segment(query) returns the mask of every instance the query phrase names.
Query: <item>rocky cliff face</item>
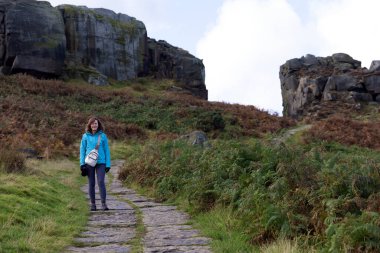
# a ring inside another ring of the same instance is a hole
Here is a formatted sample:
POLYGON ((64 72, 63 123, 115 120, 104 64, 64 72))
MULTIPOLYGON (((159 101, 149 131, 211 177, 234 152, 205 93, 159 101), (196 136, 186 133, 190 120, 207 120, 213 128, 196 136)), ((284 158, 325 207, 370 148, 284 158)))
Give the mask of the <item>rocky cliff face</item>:
POLYGON ((180 83, 190 91, 191 93, 203 98, 207 98, 207 91, 204 83, 205 77, 205 69, 202 60, 196 58, 184 50, 173 46, 164 41, 158 41, 148 38, 148 57, 149 61, 148 64, 149 68, 148 72, 153 74, 157 78, 169 78, 174 79, 180 83))
POLYGON ((83 74, 83 68, 92 67, 105 76, 118 80, 124 80, 136 78, 140 72, 140 74, 144 72, 144 63, 147 33, 145 26, 142 22, 123 14, 117 14, 112 11, 104 9, 90 9, 86 7, 79 7, 68 5, 57 6, 62 14, 64 22, 67 45, 67 50, 66 63, 70 75, 83 74))
POLYGON ((25 72, 41 76, 58 76, 62 74, 65 56, 66 40, 64 32, 64 23, 59 11, 55 8, 51 8, 50 4, 46 2, 28 1, 6 1, 2 0, 0 3, 0 60, 1 72, 5 74, 9 74, 21 72, 25 72))
POLYGON ((158 78, 173 78, 185 89, 189 90, 194 95, 207 99, 207 90, 205 85, 204 66, 202 62, 187 52, 162 41, 156 41, 147 37, 147 32, 144 24, 134 18, 124 14, 117 14, 112 11, 104 9, 91 9, 83 6, 63 5, 54 8, 47 2, 31 0, 0 0, 0 59, 1 73, 6 74, 24 72, 43 77, 61 77, 82 78, 91 83, 100 85, 107 84, 109 78, 116 80, 127 80, 142 76, 154 76, 158 78))
POLYGON ((350 56, 342 53, 338 53, 327 57, 316 57, 312 55, 307 55, 303 57, 289 60, 280 67, 280 74, 281 88, 283 100, 283 115, 297 118, 301 118, 313 112, 320 103, 330 101, 337 101, 346 103, 369 102, 380 102, 380 61, 373 61, 369 71, 365 68, 361 68, 361 63, 350 56))

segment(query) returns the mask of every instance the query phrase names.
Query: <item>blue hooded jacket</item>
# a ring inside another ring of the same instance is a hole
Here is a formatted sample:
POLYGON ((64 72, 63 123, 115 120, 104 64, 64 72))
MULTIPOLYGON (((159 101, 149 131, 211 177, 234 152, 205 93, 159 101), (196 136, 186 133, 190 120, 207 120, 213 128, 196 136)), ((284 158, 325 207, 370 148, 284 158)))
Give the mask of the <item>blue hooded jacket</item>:
POLYGON ((98 136, 101 135, 100 143, 98 152, 99 154, 97 164, 105 164, 107 168, 108 167, 111 167, 111 162, 110 151, 106 134, 102 131, 100 130, 94 134, 87 132, 83 134, 80 147, 80 165, 84 165, 85 163, 85 158, 90 152, 92 150, 96 147, 98 140, 98 136))

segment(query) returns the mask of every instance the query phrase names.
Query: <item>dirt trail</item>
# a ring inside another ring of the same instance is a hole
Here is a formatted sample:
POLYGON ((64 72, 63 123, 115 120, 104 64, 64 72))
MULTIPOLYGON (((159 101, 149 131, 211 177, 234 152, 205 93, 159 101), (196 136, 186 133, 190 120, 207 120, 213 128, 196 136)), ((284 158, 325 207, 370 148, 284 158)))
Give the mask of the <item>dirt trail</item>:
MULTIPOLYGON (((210 253, 212 249, 208 246, 210 239, 200 236, 197 230, 188 225, 189 218, 187 214, 177 210, 175 206, 170 206, 157 203, 145 197, 138 194, 134 191, 123 186, 118 177, 119 170, 124 162, 120 160, 113 162, 111 172, 113 179, 108 189, 107 203, 110 211, 101 211, 91 212, 86 229, 79 237, 75 239, 75 246, 68 247, 65 252, 131 252, 138 245, 142 245, 143 252, 152 253, 177 252, 200 253, 210 253), (140 231, 143 225, 143 232, 140 231)), ((88 186, 86 185, 82 189, 87 195, 88 186)), ((100 206, 99 196, 97 191, 97 204, 100 206)))
POLYGON ((286 131, 285 133, 278 137, 273 139, 272 142, 272 143, 274 146, 278 146, 282 143, 283 143, 290 138, 290 137, 299 132, 302 131, 309 129, 313 126, 311 125, 303 125, 286 131))

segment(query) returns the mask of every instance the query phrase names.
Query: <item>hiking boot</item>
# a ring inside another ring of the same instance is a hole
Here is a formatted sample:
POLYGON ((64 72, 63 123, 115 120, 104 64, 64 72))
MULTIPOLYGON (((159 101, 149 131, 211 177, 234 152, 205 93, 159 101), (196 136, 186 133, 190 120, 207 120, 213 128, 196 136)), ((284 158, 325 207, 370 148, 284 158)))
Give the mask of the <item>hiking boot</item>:
POLYGON ((91 211, 96 211, 96 205, 94 204, 92 204, 90 210, 91 211))
POLYGON ((102 210, 105 211, 109 210, 109 209, 106 204, 107 203, 102 203, 102 210))

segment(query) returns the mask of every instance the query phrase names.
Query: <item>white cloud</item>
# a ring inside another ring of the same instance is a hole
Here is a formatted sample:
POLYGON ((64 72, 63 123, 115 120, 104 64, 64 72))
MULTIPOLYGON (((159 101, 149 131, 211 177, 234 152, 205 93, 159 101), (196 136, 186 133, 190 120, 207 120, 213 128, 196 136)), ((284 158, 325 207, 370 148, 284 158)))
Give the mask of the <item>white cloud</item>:
POLYGON ((378 13, 380 9, 380 1, 376 0, 336 0, 334 1, 314 1, 312 7, 314 11, 314 17, 316 25, 316 31, 321 37, 321 53, 325 55, 330 55, 337 52, 344 52, 349 54, 356 59, 362 61, 363 66, 369 67, 371 60, 380 60, 380 50, 378 49, 380 44, 380 35, 378 25, 378 13))
POLYGON ((307 31, 296 14, 286 0, 228 0, 222 6, 217 23, 198 44, 197 53, 204 61, 206 68, 206 84, 209 91, 209 99, 213 101, 222 101, 246 104, 252 104, 258 107, 282 112, 282 103, 278 73, 280 65, 290 58, 299 57, 306 53, 305 48, 313 45, 307 43, 307 31))
POLYGON ((380 35, 377 25, 377 15, 380 8, 380 1, 376 0, 312 0, 302 6, 297 14, 289 3, 298 3, 292 0, 225 0, 220 12, 217 23, 198 43, 197 53, 204 61, 206 68, 206 82, 209 92, 209 99, 213 101, 222 101, 247 104, 252 104, 258 107, 282 112, 280 82, 278 76, 279 68, 286 60, 308 54, 312 54, 325 57, 334 53, 344 52, 361 61, 363 66, 369 67, 372 60, 380 58, 380 51, 377 47, 380 43, 380 35))

